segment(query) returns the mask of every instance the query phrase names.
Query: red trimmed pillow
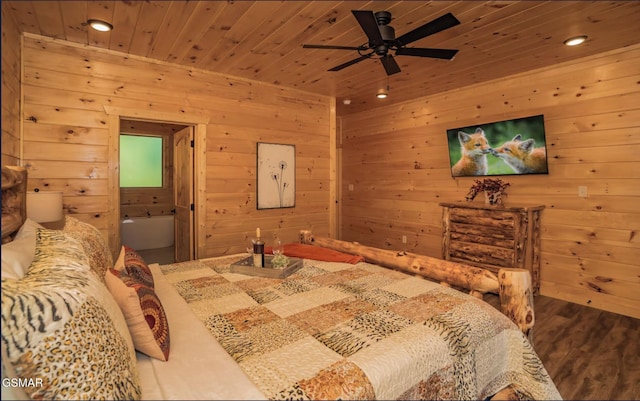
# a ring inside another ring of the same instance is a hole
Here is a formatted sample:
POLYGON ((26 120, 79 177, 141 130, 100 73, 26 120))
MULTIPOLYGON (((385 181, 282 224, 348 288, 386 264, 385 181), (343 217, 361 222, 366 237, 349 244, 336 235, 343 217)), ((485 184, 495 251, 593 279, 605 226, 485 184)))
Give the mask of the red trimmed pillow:
POLYGON ((107 287, 121 308, 129 329, 135 349, 149 356, 160 360, 167 361, 169 356, 170 344, 169 326, 165 311, 159 299, 152 288, 138 281, 136 277, 130 276, 125 272, 110 268, 105 277, 107 287))
POLYGON ((142 257, 132 248, 126 245, 123 245, 118 259, 115 264, 114 268, 120 272, 124 271, 127 275, 132 277, 142 284, 155 289, 153 276, 148 266, 142 257))

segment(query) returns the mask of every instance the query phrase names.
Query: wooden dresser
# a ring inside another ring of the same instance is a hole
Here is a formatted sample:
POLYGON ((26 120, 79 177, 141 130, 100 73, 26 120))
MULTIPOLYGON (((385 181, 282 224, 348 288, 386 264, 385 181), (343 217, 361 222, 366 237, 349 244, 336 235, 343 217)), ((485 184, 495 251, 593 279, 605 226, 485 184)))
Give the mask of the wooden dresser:
POLYGON ((540 278, 540 222, 543 206, 506 205, 498 206, 467 202, 456 202, 454 203, 439 203, 443 208, 443 240, 442 249, 443 259, 485 268, 497 274, 502 267, 527 269, 531 272, 534 295, 539 294, 540 278))

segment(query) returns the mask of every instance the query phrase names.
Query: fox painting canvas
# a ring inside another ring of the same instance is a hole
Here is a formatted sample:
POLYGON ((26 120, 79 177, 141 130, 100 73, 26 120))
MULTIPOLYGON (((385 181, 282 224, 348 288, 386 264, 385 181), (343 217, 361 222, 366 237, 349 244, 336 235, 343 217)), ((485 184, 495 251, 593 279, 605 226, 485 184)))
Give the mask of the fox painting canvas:
POLYGON ((532 174, 548 174, 545 128, 543 115, 527 117, 447 130, 448 145, 451 173, 453 177, 513 175, 532 174))

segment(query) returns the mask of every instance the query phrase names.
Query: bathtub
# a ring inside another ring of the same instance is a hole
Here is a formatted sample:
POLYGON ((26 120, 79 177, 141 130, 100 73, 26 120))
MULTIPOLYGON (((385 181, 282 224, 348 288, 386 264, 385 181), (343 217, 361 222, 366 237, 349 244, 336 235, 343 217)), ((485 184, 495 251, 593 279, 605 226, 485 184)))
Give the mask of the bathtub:
POLYGON ((174 245, 174 215, 162 215, 164 216, 138 217, 128 218, 121 220, 121 241, 123 245, 127 245, 135 250, 153 249, 170 247, 174 245))

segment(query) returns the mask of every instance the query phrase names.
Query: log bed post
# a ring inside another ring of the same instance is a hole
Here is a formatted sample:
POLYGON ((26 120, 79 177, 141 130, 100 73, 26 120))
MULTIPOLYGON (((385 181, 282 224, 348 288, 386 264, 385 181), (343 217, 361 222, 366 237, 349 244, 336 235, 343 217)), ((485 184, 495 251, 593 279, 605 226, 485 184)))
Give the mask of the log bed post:
POLYGON ((470 291, 471 295, 481 299, 483 294, 488 292, 500 295, 501 311, 515 323, 528 339, 532 341, 532 332, 534 323, 533 296, 531 277, 530 273, 524 269, 511 269, 505 268, 500 270, 498 276, 485 269, 403 251, 399 252, 365 246, 355 242, 349 242, 323 237, 315 237, 310 230, 301 230, 299 236, 300 243, 315 245, 364 257, 366 261, 438 281, 444 285, 464 288, 470 291))
POLYGON ((499 294, 501 307, 501 311, 514 322, 533 344, 533 327, 535 323, 532 280, 531 275, 528 270, 516 268, 501 268, 498 274, 499 284, 499 294))

